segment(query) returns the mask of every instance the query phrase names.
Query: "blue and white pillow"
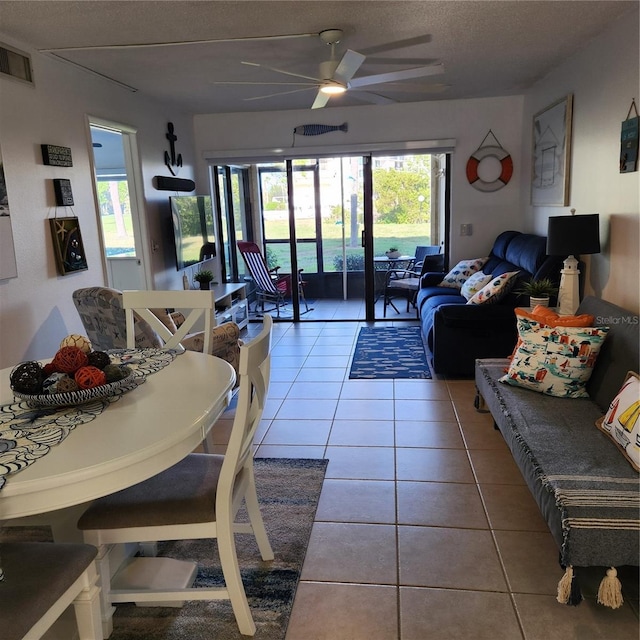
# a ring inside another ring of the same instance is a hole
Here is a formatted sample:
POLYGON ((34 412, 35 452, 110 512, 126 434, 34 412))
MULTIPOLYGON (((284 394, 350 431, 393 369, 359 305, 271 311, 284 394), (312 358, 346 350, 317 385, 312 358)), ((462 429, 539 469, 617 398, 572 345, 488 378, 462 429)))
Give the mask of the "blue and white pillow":
POLYGON ((462 285, 460 293, 466 300, 470 300, 474 295, 490 282, 492 278, 491 274, 486 274, 481 271, 478 271, 470 276, 462 285))
POLYGON ((519 271, 507 272, 491 279, 485 286, 478 291, 468 300, 467 304, 477 305, 484 304, 494 304, 504 297, 511 289, 514 285, 519 271))
POLYGON ((461 289, 462 286, 470 276, 479 271, 480 271, 489 258, 485 257, 483 258, 473 259, 460 261, 443 279, 439 284, 439 286, 447 287, 457 289, 461 289))

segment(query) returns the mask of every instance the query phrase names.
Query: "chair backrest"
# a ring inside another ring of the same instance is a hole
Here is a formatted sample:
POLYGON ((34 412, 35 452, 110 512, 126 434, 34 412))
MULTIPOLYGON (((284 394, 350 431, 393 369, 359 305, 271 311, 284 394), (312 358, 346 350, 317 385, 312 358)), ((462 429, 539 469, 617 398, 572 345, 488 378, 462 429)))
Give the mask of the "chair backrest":
POLYGON ((126 325, 127 347, 132 348, 137 347, 134 324, 137 316, 148 323, 162 341, 162 348, 184 350, 181 342, 193 329, 195 324, 204 319, 203 352, 212 354, 212 321, 215 304, 215 296, 212 291, 180 290, 177 291, 123 291, 122 296, 122 305, 125 311, 126 325), (153 309, 177 308, 185 311, 189 310, 184 321, 175 333, 171 332, 153 311, 153 309))
POLYGON ((441 251, 441 245, 420 245, 416 247, 415 254, 415 258, 416 262, 420 262, 427 256, 434 255, 438 255, 441 251))
POLYGON ((221 472, 219 486, 223 486, 232 492, 235 484, 242 480, 242 473, 252 473, 253 443, 254 436, 262 416, 267 396, 270 379, 270 362, 271 336, 273 321, 270 315, 265 314, 263 318, 263 327, 260 334, 240 347, 240 361, 239 370, 240 382, 235 416, 221 472))
MULTIPOLYGON (((83 325, 85 333, 95 350, 123 349, 127 347, 126 317, 122 302, 122 291, 105 287, 90 287, 76 290, 72 295, 73 300, 83 325)), ((146 321, 138 318, 135 326, 136 348, 158 348, 162 346, 162 342, 146 321)))
POLYGON ((425 245, 423 246, 417 246, 415 253, 415 261, 413 269, 416 273, 421 274, 425 272, 430 272, 443 271, 444 263, 444 256, 441 252, 442 248, 440 245, 425 245))
POLYGON ((257 244, 246 241, 237 241, 238 249, 243 257, 251 276, 259 289, 268 293, 277 294, 276 286, 272 279, 264 258, 257 244))

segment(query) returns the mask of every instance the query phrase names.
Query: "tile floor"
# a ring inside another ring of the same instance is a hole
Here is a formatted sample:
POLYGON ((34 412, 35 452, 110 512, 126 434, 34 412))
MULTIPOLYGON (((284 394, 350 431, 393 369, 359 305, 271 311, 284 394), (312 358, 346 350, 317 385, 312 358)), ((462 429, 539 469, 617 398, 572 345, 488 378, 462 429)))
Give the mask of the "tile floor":
MULTIPOLYGON (((350 360, 360 324, 323 322, 294 325, 284 322, 274 326, 271 384, 268 403, 256 442, 258 456, 309 457, 330 459, 287 634, 287 640, 537 640, 638 639, 638 569, 621 571, 625 605, 614 611, 595 603, 595 592, 605 569, 589 572, 584 587, 585 601, 577 608, 560 605, 555 601, 556 585, 562 574, 557 562, 558 550, 499 432, 494 430, 491 417, 473 410, 474 384, 469 380, 348 380, 350 360)), ((226 428, 218 428, 215 442, 223 449, 226 428)), ((261 327, 251 323, 249 335, 261 327)), ((227 414, 220 427, 231 424, 227 414)))

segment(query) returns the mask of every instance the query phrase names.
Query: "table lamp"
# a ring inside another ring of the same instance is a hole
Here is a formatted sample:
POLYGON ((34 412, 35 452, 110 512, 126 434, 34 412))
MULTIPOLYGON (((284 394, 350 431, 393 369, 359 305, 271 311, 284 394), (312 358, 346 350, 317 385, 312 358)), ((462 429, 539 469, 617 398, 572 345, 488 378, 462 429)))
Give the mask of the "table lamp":
POLYGON ((571 209, 571 215, 550 217, 548 221, 547 244, 547 255, 567 256, 562 267, 558 299, 558 314, 563 315, 571 315, 575 313, 579 304, 579 276, 578 261, 575 256, 600 252, 599 226, 599 214, 575 215, 575 209, 571 209))

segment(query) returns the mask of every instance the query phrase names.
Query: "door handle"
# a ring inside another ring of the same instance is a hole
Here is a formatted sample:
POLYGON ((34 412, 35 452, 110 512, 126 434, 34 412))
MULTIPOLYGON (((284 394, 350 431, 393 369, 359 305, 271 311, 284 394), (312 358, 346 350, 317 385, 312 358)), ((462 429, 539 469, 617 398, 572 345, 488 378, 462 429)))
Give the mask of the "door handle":
POLYGON ((365 232, 364 228, 361 232, 361 245, 364 249, 365 245, 365 232))

